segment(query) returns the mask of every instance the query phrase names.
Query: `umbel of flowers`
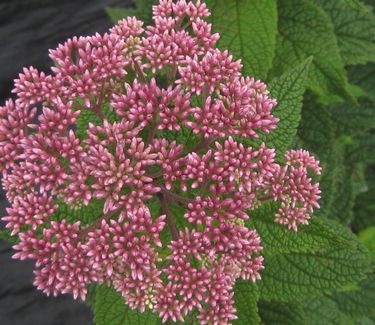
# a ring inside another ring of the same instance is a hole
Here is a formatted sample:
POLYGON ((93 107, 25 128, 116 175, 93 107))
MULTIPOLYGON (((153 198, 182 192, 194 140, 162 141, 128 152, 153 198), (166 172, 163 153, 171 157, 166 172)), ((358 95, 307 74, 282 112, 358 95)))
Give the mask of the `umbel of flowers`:
POLYGON ((307 224, 313 210, 318 207, 319 185, 312 180, 308 173, 320 174, 319 162, 305 150, 291 150, 286 152, 283 166, 275 161, 275 151, 257 140, 252 147, 242 144, 243 139, 252 140, 276 128, 278 120, 271 113, 276 104, 263 82, 241 75, 241 61, 235 61, 229 53, 214 47, 220 35, 211 33, 211 25, 204 20, 210 14, 205 4, 200 2, 162 0, 153 9, 153 25, 145 27, 137 18, 123 19, 105 34, 86 37, 73 37, 49 52, 54 63, 50 76, 33 68, 25 68, 15 81, 14 93, 18 99, 8 100, 0 110, 0 168, 3 174, 2 183, 11 206, 3 219, 13 235, 19 237, 14 258, 36 260, 35 285, 47 294, 70 293, 85 300, 89 283, 106 283, 122 294, 127 305, 142 312, 149 309, 159 314, 162 320, 182 321, 188 313, 195 311, 200 324, 228 324, 236 318, 233 287, 237 278, 258 281, 263 264, 261 240, 256 230, 247 228, 244 222, 263 201, 277 201, 280 205, 274 220, 296 232, 299 224, 307 224), (68 221, 70 216, 55 218, 60 204, 72 206, 95 204, 102 208, 101 215, 89 224, 68 221), (82 127, 75 124, 88 111, 97 122, 88 122, 81 137, 77 133, 82 127), (150 212, 150 201, 160 203, 160 216, 150 212), (191 132, 189 140, 185 144, 177 134, 191 132), (178 206, 180 214, 172 213, 171 206, 178 206))

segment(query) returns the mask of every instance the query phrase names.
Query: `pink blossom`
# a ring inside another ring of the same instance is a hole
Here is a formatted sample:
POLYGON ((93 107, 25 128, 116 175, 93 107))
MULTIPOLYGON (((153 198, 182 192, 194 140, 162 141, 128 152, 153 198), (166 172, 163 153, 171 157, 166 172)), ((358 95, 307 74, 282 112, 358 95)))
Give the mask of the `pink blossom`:
POLYGON ((88 285, 94 283, 110 285, 122 296, 129 307, 143 312, 148 309, 158 314, 162 321, 183 322, 188 313, 198 313, 197 320, 202 324, 229 324, 237 318, 234 303, 234 288, 237 279, 259 281, 264 267, 261 239, 256 230, 248 227, 252 212, 266 201, 275 201, 275 221, 294 231, 309 222, 320 198, 319 184, 314 180, 321 172, 318 160, 305 150, 290 150, 285 153, 285 165, 276 160, 276 150, 267 147, 267 142, 253 141, 250 147, 248 140, 265 137, 277 127, 278 120, 272 109, 278 104, 262 81, 241 75, 241 60, 234 60, 230 52, 214 47, 220 36, 205 19, 210 13, 202 1, 162 0, 153 8, 153 25, 147 26, 133 16, 119 21, 108 33, 84 37, 73 37, 49 52, 54 64, 49 75, 32 67, 24 69, 14 83, 15 101, 9 100, 0 109, 0 168, 3 188, 11 205, 3 219, 12 236, 18 236, 20 242, 14 246, 16 259, 32 259, 36 260, 35 285, 47 294, 73 293, 74 298, 86 299, 88 285), (91 212, 83 216, 69 215, 78 206, 91 212))

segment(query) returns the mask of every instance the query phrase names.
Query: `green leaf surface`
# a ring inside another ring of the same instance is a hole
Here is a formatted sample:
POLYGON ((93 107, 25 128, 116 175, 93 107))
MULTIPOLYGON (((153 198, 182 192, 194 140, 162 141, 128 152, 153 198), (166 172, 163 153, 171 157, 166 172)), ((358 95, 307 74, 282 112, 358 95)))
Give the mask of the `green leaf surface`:
POLYGON ((152 6, 159 2, 156 0, 134 0, 135 7, 123 8, 105 7, 106 11, 113 23, 116 23, 117 21, 129 16, 135 16, 145 22, 146 25, 150 24, 152 20, 152 6))
POLYGON ((96 289, 96 294, 94 312, 94 320, 96 325, 156 325, 162 324, 157 315, 148 310, 141 314, 139 311, 130 309, 125 303, 123 297, 113 289, 103 285, 99 285, 96 289))
POLYGON ((336 303, 328 297, 323 296, 311 299, 305 302, 305 309, 307 321, 306 324, 309 325, 351 325, 353 324, 352 320, 338 309, 336 303))
MULTIPOLYGON (((375 226, 371 226, 373 227, 369 227, 360 231, 357 236, 360 241, 367 247, 374 261, 375 261, 375 226)), ((375 289, 374 287, 374 291, 375 293, 375 289)), ((374 300, 375 302, 375 298, 374 296, 374 300)))
POLYGON ((328 1, 326 0, 315 0, 324 10, 331 19, 338 42, 343 61, 345 65, 354 64, 358 64, 365 63, 369 61, 375 61, 375 16, 371 11, 359 10, 350 6, 343 0, 328 1))
POLYGON ((93 223, 103 215, 103 207, 104 203, 103 200, 91 200, 87 206, 82 204, 76 205, 75 206, 69 205, 59 199, 57 202, 59 206, 57 210, 50 218, 52 220, 59 221, 65 218, 69 223, 73 223, 77 221, 81 221, 81 225, 87 225, 93 223))
POLYGON ((262 241, 264 248, 263 254, 265 258, 265 268, 262 274, 262 280, 258 283, 261 294, 261 298, 268 301, 277 300, 286 302, 306 298, 333 291, 351 283, 355 283, 365 277, 370 267, 370 261, 368 252, 349 230, 335 222, 320 218, 313 218, 310 225, 302 227, 298 232, 291 232, 281 225, 275 224, 273 220, 276 209, 274 204, 267 204, 258 210, 253 212, 251 220, 246 224, 251 228, 257 229, 262 241))
POLYGON ((300 325, 306 323, 306 317, 304 311, 304 307, 301 303, 295 302, 290 303, 286 303, 275 301, 259 301, 259 312, 262 320, 262 324, 269 325, 300 325))
POLYGON ((362 281, 352 290, 341 292, 337 292, 332 295, 332 300, 335 301, 339 309, 344 313, 349 316, 353 318, 360 318, 365 315, 368 316, 375 316, 375 274, 371 274, 370 276, 362 281))
POLYGON ((235 325, 256 325, 260 324, 260 318, 258 312, 258 308, 257 304, 259 297, 259 292, 257 287, 252 282, 239 279, 236 281, 234 298, 235 302, 235 306, 237 310, 237 315, 238 319, 232 322, 235 325))
POLYGON ((281 120, 277 125, 277 129, 272 131, 261 139, 268 144, 268 146, 276 149, 278 154, 282 155, 291 145, 297 132, 298 126, 300 121, 303 96, 305 89, 306 80, 311 62, 311 58, 308 59, 284 74, 279 78, 271 82, 270 86, 269 86, 272 97, 278 100, 278 105, 273 110, 273 115, 281 120))
POLYGON ((334 33, 334 29, 329 17, 322 9, 311 1, 307 0, 278 0, 279 22, 278 26, 279 34, 277 42, 273 74, 280 74, 294 67, 312 55, 314 59, 308 77, 308 87, 323 99, 335 94, 354 102, 354 99, 347 89, 348 85, 344 65, 342 60, 334 33))
POLYGON ((367 94, 370 99, 375 102, 375 63, 370 63, 363 65, 353 66, 349 68, 349 77, 351 82, 356 84, 362 88, 367 94))
POLYGON ((242 71, 246 75, 250 75, 260 79, 265 79, 272 64, 275 50, 277 26, 277 17, 276 0, 236 0, 232 1, 222 0, 207 0, 206 2, 212 13, 211 19, 214 31, 219 32, 221 36, 217 46, 223 49, 228 49, 235 58, 241 59, 244 66, 242 71))
POLYGON ((17 236, 11 236, 11 231, 8 229, 3 229, 5 230, 0 230, 0 239, 1 239, 10 243, 15 244, 19 242, 19 240, 17 236))
POLYGON ((355 218, 352 224, 353 229, 358 232, 359 231, 370 227, 375 226, 375 199, 374 201, 375 193, 375 174, 371 166, 365 173, 365 177, 368 188, 367 191, 361 193, 357 196, 354 208, 354 214, 355 218))

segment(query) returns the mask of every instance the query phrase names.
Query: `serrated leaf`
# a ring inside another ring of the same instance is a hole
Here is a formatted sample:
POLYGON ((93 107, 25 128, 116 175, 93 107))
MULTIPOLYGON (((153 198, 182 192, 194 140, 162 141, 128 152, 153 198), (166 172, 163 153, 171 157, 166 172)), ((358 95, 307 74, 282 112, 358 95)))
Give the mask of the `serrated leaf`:
MULTIPOLYGON (((88 124, 91 123, 97 125, 101 124, 101 121, 99 117, 93 112, 89 110, 85 109, 81 110, 79 115, 76 120, 76 129, 75 133, 78 138, 82 140, 86 138, 86 132, 88 128, 88 124)), ((106 102, 103 106, 103 112, 107 120, 112 123, 119 120, 119 118, 117 115, 107 103, 106 102)))
POLYGON ((70 223, 73 223, 77 221, 81 221, 81 225, 87 225, 92 223, 99 219, 103 214, 103 207, 104 203, 103 200, 91 200, 87 206, 82 204, 74 206, 67 204, 59 199, 57 202, 59 206, 57 210, 50 218, 51 220, 58 221, 65 219, 70 223))
POLYGON ((303 227, 296 233, 289 231, 283 226, 274 223, 273 218, 276 208, 274 204, 268 204, 252 213, 252 219, 246 224, 251 228, 257 229, 264 247, 263 254, 265 258, 265 268, 262 274, 262 280, 258 282, 262 300, 277 300, 286 302, 305 298, 333 291, 345 285, 354 283, 364 278, 370 267, 370 262, 368 252, 349 230, 335 222, 320 218, 313 218, 310 225, 303 227))
POLYGON ((206 2, 210 9, 212 14, 211 19, 214 30, 222 34, 217 46, 223 49, 228 49, 237 59, 241 59, 244 66, 243 73, 261 79, 265 79, 269 70, 271 67, 275 49, 277 26, 277 17, 276 0, 265 0, 261 1, 255 0, 236 0, 232 1, 222 0, 207 0, 206 2))
POLYGON ((235 304, 237 311, 237 315, 238 319, 232 322, 235 325, 256 325, 260 324, 260 318, 258 314, 258 309, 257 304, 259 297, 259 292, 256 286, 252 282, 246 281, 240 279, 236 281, 234 298, 235 304))
POLYGON ((276 149, 278 154, 282 155, 291 145, 297 132, 298 126, 300 121, 303 96, 305 89, 306 80, 312 59, 308 58, 298 66, 282 75, 281 77, 271 82, 270 86, 269 86, 272 97, 278 100, 278 104, 273 110, 273 115, 281 120, 277 125, 277 129, 272 131, 261 139, 268 144, 268 146, 276 149))
POLYGON ((367 100, 360 100, 358 107, 350 104, 346 104, 335 105, 329 108, 332 116, 336 116, 339 117, 339 121, 336 124, 336 133, 338 136, 346 134, 354 135, 365 131, 371 128, 375 128, 375 104, 367 100))
POLYGON ((337 292, 332 295, 331 299, 336 302, 337 305, 340 310, 347 315, 355 319, 364 316, 375 316, 375 274, 371 274, 368 278, 360 282, 358 286, 352 290, 347 291, 343 292, 337 292))
POLYGON ((111 19, 113 23, 116 23, 117 21, 129 16, 134 16, 138 18, 143 21, 147 25, 151 24, 152 18, 152 6, 156 4, 159 0, 134 0, 133 2, 136 8, 121 8, 107 7, 105 8, 107 13, 111 19))
POLYGON ((343 0, 328 1, 324 0, 315 0, 324 10, 328 14, 332 21, 340 50, 344 64, 362 64, 371 61, 375 61, 375 15, 370 11, 359 10, 350 6, 343 0))
POLYGON ((125 303, 123 297, 113 289, 103 285, 99 285, 96 289, 96 294, 94 312, 94 320, 96 325, 159 325, 161 322, 157 315, 148 310, 141 314, 139 311, 130 309, 125 303))
POLYGON ((3 240, 13 244, 15 244, 19 242, 19 240, 17 236, 11 236, 11 231, 8 229, 3 229, 5 230, 0 230, 0 239, 4 239, 3 240))
POLYGON ((308 87, 322 98, 336 94, 353 102, 354 99, 347 89, 348 85, 343 62, 337 44, 332 24, 329 18, 322 9, 309 0, 278 0, 279 22, 278 28, 279 32, 276 49, 276 54, 274 62, 274 74, 280 74, 302 62, 308 57, 313 56, 314 58, 308 77, 308 87))
POLYGON ((375 203, 374 199, 375 195, 375 175, 371 166, 365 173, 365 177, 368 188, 368 190, 364 192, 359 194, 356 199, 355 205, 353 210, 355 218, 351 226, 353 227, 356 232, 375 225, 375 203))
POLYGON ((351 82, 356 84, 362 88, 367 94, 370 99, 375 103, 375 63, 367 63, 369 64, 354 66, 349 68, 349 74, 351 82))
MULTIPOLYGON (((374 261, 375 261, 375 226, 374 226, 363 229, 359 232, 357 236, 360 241, 367 247, 374 261)), ((374 300, 375 302, 375 298, 374 296, 374 300)), ((374 280, 375 282, 375 277, 374 280)), ((375 292, 375 287, 374 290, 375 292)))
POLYGON ((327 297, 323 296, 321 297, 314 298, 305 302, 305 310, 307 318, 306 325, 334 325, 353 324, 352 320, 346 315, 340 311, 334 301, 327 297))
POLYGON ((259 312, 262 320, 262 324, 271 325, 300 325, 306 323, 306 316, 304 312, 304 307, 302 303, 294 302, 290 303, 286 303, 275 301, 267 302, 269 301, 260 301, 258 305, 259 305, 259 312))

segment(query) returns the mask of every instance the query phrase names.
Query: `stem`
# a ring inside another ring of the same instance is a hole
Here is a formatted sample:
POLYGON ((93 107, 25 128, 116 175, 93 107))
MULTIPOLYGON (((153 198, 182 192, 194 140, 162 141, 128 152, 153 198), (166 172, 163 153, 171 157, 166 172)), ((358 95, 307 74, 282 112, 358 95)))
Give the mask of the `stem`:
POLYGON ((146 82, 146 79, 144 74, 140 66, 136 60, 135 61, 133 56, 132 62, 133 60, 134 68, 134 69, 139 79, 144 83, 146 82))
POLYGON ((200 151, 201 150, 207 147, 214 139, 214 138, 210 136, 211 137, 206 138, 202 137, 200 141, 195 147, 191 149, 189 153, 194 152, 200 151))
POLYGON ((198 196, 199 196, 201 197, 206 189, 207 189, 208 183, 209 183, 208 180, 205 180, 200 189, 198 196))
POLYGON ((169 84, 173 84, 176 78, 177 69, 177 65, 172 65, 174 66, 170 69, 168 69, 167 74, 167 79, 169 84))
POLYGON ((153 140, 157 130, 159 124, 157 120, 158 116, 158 113, 156 112, 153 117, 152 125, 149 131, 149 133, 146 141, 146 145, 149 145, 152 141, 153 140))
POLYGON ((101 87, 101 90, 99 98, 95 108, 93 108, 93 112, 103 121, 105 118, 105 116, 102 110, 102 106, 101 108, 105 95, 105 84, 106 80, 103 80, 101 87))
POLYGON ((267 197, 259 198, 258 201, 263 202, 273 201, 273 198, 270 196, 267 197))
POLYGON ((170 191, 165 188, 166 187, 160 186, 162 190, 163 195, 171 199, 172 200, 183 203, 183 204, 188 205, 188 204, 193 202, 193 200, 182 196, 176 193, 170 191))
POLYGON ((157 195, 161 203, 162 208, 163 212, 166 216, 166 221, 171 233, 173 240, 178 240, 178 231, 172 219, 170 210, 169 209, 167 200, 166 196, 162 193, 158 192, 157 195))
POLYGON ((163 176, 163 172, 161 171, 153 173, 149 174, 146 174, 146 176, 154 179, 159 177, 163 176))

